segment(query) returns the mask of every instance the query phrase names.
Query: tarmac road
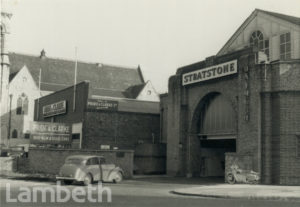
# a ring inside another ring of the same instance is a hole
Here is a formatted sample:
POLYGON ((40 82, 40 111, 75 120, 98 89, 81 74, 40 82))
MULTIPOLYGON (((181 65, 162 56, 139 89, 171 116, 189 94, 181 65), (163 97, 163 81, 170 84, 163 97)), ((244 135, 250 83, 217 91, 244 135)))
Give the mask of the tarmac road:
MULTIPOLYGON (((143 179, 126 180, 119 184, 106 183, 101 187, 108 187, 112 193, 112 202, 107 202, 107 194, 103 194, 103 202, 89 202, 86 195, 78 198, 86 199, 84 203, 79 203, 71 199, 63 203, 50 203, 50 196, 51 192, 47 192, 46 197, 47 201, 46 203, 42 202, 42 194, 40 191, 37 195, 37 202, 21 203, 22 202, 12 203, 7 203, 7 185, 10 184, 10 193, 9 197, 12 199, 17 199, 21 192, 25 192, 24 188, 28 188, 30 193, 32 193, 34 188, 39 187, 43 188, 48 187, 53 188, 56 194, 57 190, 54 182, 30 181, 7 179, 0 179, 0 196, 1 200, 0 205, 1 207, 8 206, 68 206, 72 207, 79 206, 83 206, 87 207, 94 206, 126 206, 130 207, 139 206, 175 206, 185 207, 194 206, 240 207, 253 206, 257 207, 264 206, 270 206, 274 207, 281 206, 287 206, 291 207, 295 206, 299 207, 299 202, 274 201, 260 200, 236 199, 205 198, 199 197, 175 195, 169 192, 175 189, 179 188, 199 186, 204 181, 170 178, 141 178, 143 179), (23 190, 19 189, 24 186, 23 190)), ((73 192, 75 189, 79 190, 87 190, 87 187, 79 185, 62 186, 73 192)), ((90 197, 97 198, 98 193, 94 190, 90 197)), ((92 186, 97 188, 97 183, 92 186)), ((64 197, 64 193, 60 194, 64 197)))

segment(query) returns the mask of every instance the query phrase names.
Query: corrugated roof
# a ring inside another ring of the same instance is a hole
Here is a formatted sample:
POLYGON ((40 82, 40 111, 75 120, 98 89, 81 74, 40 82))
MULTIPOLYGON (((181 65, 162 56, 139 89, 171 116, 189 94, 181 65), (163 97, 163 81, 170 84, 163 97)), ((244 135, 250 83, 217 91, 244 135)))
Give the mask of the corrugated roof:
MULTIPOLYGON (((118 97, 125 97, 124 91, 128 88, 137 85, 143 84, 144 82, 142 75, 139 68, 128 68, 103 64, 78 61, 77 74, 77 83, 86 80, 90 81, 90 87, 95 95, 101 95, 106 96, 106 95, 118 97)), ((10 73, 13 74, 17 73, 24 65, 26 65, 37 84, 39 79, 39 73, 40 67, 42 71, 41 86, 41 90, 50 91, 56 91, 67 87, 73 85, 74 81, 75 62, 73 60, 69 60, 54 58, 43 57, 13 53, 9 53, 10 63, 10 73)))
POLYGON ((267 14, 273 16, 284 20, 290 22, 294 24, 300 25, 300 19, 299 17, 291 16, 279 13, 272 12, 259 9, 256 9, 256 10, 267 14))

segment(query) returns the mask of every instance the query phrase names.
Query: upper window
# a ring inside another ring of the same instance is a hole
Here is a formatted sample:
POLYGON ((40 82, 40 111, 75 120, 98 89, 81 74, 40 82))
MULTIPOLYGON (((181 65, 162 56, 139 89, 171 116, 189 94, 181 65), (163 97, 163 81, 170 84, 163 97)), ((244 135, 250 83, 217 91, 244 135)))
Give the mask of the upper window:
POLYGON ((281 35, 280 36, 280 59, 282 60, 291 59, 291 37, 290 33, 286 33, 281 35))
POLYGON ((16 114, 22 114, 22 102, 23 102, 21 97, 19 97, 17 101, 17 107, 16 114))
POLYGON ((18 132, 15 128, 12 132, 12 138, 18 138, 18 132))
POLYGON ((269 41, 268 39, 264 39, 264 37, 262 33, 263 32, 258 31, 254 31, 256 32, 253 32, 250 38, 250 46, 255 46, 261 51, 265 52, 266 56, 267 54, 268 60, 269 58, 269 41))
POLYGON ((27 115, 28 113, 28 98, 24 93, 18 98, 17 103, 17 105, 16 114, 21 115, 19 114, 23 114, 27 115))

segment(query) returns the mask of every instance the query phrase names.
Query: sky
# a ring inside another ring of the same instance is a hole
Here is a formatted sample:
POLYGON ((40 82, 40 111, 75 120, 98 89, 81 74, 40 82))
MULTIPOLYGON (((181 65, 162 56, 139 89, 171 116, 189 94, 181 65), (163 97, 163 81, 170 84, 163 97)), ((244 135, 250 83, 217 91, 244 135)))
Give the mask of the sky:
POLYGON ((11 31, 8 50, 12 52, 17 52, 39 56, 41 49, 46 50, 46 56, 59 58, 74 59, 76 46, 78 60, 116 65, 137 68, 139 64, 146 80, 150 80, 159 94, 167 92, 169 76, 174 75, 179 67, 203 60, 209 56, 215 55, 243 22, 256 8, 300 17, 300 0, 294 0, 158 0, 5 0, 10 2, 10 7, 13 14, 10 27, 11 31))

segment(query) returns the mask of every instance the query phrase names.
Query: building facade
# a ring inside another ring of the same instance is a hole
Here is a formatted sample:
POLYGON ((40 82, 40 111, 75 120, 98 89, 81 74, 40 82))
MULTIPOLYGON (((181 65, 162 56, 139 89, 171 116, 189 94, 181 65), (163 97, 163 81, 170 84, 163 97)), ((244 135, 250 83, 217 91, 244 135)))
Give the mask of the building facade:
MULTIPOLYGON (((111 149, 115 148, 120 149, 128 149, 135 150, 136 146, 140 144, 155 144, 160 143, 160 128, 159 121, 160 117, 159 108, 159 102, 148 101, 113 97, 94 97, 89 93, 90 87, 90 83, 85 81, 78 84, 53 93, 36 100, 35 109, 35 121, 40 122, 47 122, 69 124, 71 127, 71 139, 68 148, 76 148, 94 150, 105 148, 111 149)), ((36 141, 31 136, 31 144, 36 141)))
POLYGON ((243 169, 256 171, 260 173, 262 183, 291 184, 300 184, 300 139, 299 135, 300 125, 300 55, 299 50, 300 18, 259 10, 255 10, 225 45, 216 56, 208 57, 203 61, 183 67, 178 69, 176 75, 170 77, 168 95, 162 99, 165 103, 161 104, 164 117, 168 117, 163 130, 167 137, 167 171, 168 175, 205 176, 224 176, 231 166, 236 165, 243 169))

